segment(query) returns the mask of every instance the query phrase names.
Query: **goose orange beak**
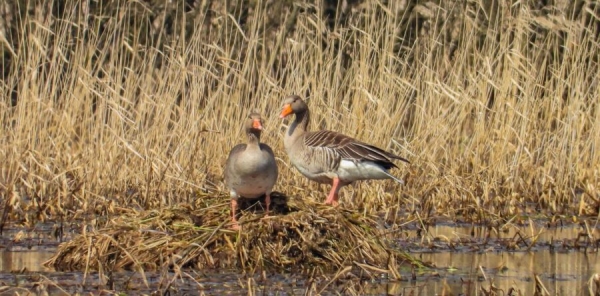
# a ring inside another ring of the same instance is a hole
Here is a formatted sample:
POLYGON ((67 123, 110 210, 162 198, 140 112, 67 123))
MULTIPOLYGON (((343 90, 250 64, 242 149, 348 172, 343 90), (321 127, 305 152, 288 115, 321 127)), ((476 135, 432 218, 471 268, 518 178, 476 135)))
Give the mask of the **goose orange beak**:
POLYGON ((262 130, 262 128, 263 128, 260 120, 258 119, 254 119, 256 120, 253 120, 252 126, 253 128, 258 130, 262 130))
POLYGON ((283 107, 282 111, 279 116, 280 118, 284 118, 289 115, 293 113, 293 112, 292 108, 290 104, 287 104, 283 107))

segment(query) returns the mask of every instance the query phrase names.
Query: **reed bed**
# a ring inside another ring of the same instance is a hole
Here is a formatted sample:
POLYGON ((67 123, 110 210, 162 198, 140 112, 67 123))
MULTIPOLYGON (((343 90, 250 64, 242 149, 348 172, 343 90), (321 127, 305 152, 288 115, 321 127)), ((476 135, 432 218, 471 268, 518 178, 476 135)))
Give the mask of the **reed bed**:
MULTIPOLYGON (((357 230, 346 215, 361 213, 362 225, 379 213, 395 226, 406 219, 436 217, 484 222, 533 215, 597 215, 600 204, 600 141, 598 43, 600 7, 595 2, 518 2, 510 5, 496 1, 345 1, 337 7, 329 1, 201 1, 189 7, 176 1, 161 6, 152 1, 116 1, 69 3, 26 1, 4 4, 0 40, 4 66, 0 85, 0 188, 3 204, 2 220, 33 225, 39 221, 108 217, 107 233, 90 232, 61 248, 104 247, 119 254, 94 265, 115 259, 118 265, 139 264, 157 265, 174 260, 191 260, 189 254, 217 262, 212 252, 227 250, 242 258, 260 258, 237 249, 255 236, 272 249, 262 251, 265 257, 279 250, 266 239, 280 241, 272 224, 254 224, 238 238, 217 226, 227 220, 222 176, 227 150, 244 140, 240 122, 252 109, 262 112, 266 125, 262 140, 274 149, 281 170, 277 190, 300 198, 302 205, 324 200, 326 189, 308 181, 290 166, 281 141, 284 125, 277 116, 282 98, 293 93, 309 97, 313 129, 334 129, 404 156, 412 162, 392 172, 407 181, 404 187, 388 181, 364 182, 343 190, 338 212, 296 205, 300 210, 282 219, 279 227, 288 235, 315 234, 303 221, 325 218, 357 230), (222 200, 219 210, 198 208, 207 226, 196 226, 177 206, 194 203, 206 195, 222 200), (142 248, 130 258, 130 246, 180 248, 182 258, 158 258, 142 248), (171 243, 174 227, 187 227, 185 239, 171 243), (135 209, 135 214, 121 216, 122 209, 135 209), (112 242, 126 232, 130 240, 112 242), (216 246, 207 252, 206 243, 216 246)), ((332 262, 345 262, 345 256, 324 251, 332 262)), ((335 240, 335 230, 325 240, 335 240)))

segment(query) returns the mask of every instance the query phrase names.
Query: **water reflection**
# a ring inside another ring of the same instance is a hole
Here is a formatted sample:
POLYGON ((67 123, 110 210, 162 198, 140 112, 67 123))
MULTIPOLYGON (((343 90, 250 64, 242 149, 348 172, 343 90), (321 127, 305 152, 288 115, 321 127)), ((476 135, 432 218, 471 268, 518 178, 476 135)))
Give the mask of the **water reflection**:
MULTIPOLYGON (((596 247, 576 250, 572 248, 561 247, 561 242, 567 242, 571 245, 578 239, 584 231, 583 227, 577 226, 547 228, 540 225, 533 224, 525 227, 509 227, 502 231, 490 230, 483 227, 457 227, 445 225, 430 227, 427 232, 418 237, 416 233, 411 233, 406 239, 420 240, 426 244, 437 239, 438 246, 450 241, 458 241, 468 238, 480 241, 489 238, 495 242, 509 240, 521 236, 523 239, 515 251, 500 250, 492 243, 475 251, 463 252, 453 252, 449 250, 427 249, 419 250, 420 254, 413 254, 423 261, 432 263, 438 268, 436 276, 426 273, 417 277, 417 281, 404 281, 381 284, 371 284, 369 293, 385 295, 431 295, 446 292, 470 295, 481 293, 481 287, 489 291, 491 282, 506 295, 511 288, 525 295, 533 295, 535 288, 535 278, 536 274, 552 295, 588 295, 588 279, 600 271, 600 261, 596 247), (527 250, 528 244, 532 246, 532 251, 527 250)), ((591 226, 590 231, 593 241, 598 238, 598 229, 591 226)))
MULTIPOLYGON (((360 294, 379 295, 433 295, 437 294, 472 295, 482 295, 481 289, 489 290, 492 283, 500 295, 507 295, 512 288, 516 291, 513 295, 533 295, 535 290, 534 276, 538 276, 551 295, 587 295, 588 287, 587 281, 594 273, 600 273, 600 259, 598 253, 590 247, 587 251, 556 247, 552 250, 549 245, 559 245, 558 241, 577 239, 583 228, 577 226, 562 228, 547 228, 535 225, 518 228, 514 227, 505 232, 491 232, 487 228, 473 227, 455 227, 442 225, 429 228, 427 233, 417 236, 416 232, 409 233, 404 239, 427 242, 440 237, 448 238, 437 242, 453 241, 468 238, 482 239, 489 237, 498 240, 510 239, 518 233, 526 240, 533 241, 536 236, 537 247, 530 252, 523 245, 515 251, 508 252, 491 247, 482 248, 478 251, 456 252, 441 249, 416 251, 412 254, 424 261, 434 263, 437 269, 417 274, 416 280, 411 280, 412 272, 406 269, 401 270, 402 280, 395 282, 364 283, 360 289, 360 294)), ((31 281, 29 272, 40 272, 59 285, 71 285, 74 293, 78 289, 93 289, 106 284, 105 277, 93 272, 88 275, 87 286, 80 286, 83 281, 83 272, 59 273, 41 265, 54 254, 48 249, 27 250, 17 248, 18 251, 0 251, 0 278, 7 284, 31 281)), ((245 293, 248 280, 243 274, 235 272, 210 274, 197 274, 202 271, 189 270, 191 277, 181 279, 182 289, 192 291, 199 289, 199 283, 205 293, 245 293)), ((263 285, 261 289, 268 294, 292 290, 294 294, 302 294, 307 288, 307 279, 289 280, 290 275, 273 275, 269 277, 269 285, 263 285)), ((152 290, 161 282, 164 274, 148 272, 146 275, 152 287, 146 287, 140 279, 136 281, 130 280, 140 275, 133 272, 124 272, 115 279, 128 278, 127 283, 116 282, 114 289, 131 289, 137 283, 139 291, 152 290)), ((592 228, 592 235, 595 240, 598 236, 597 229, 592 228)), ((322 294, 334 294, 335 286, 329 291, 322 294)))
MULTIPOLYGON (((438 237, 443 236, 450 239, 469 238, 478 238, 482 239, 488 237, 492 239, 509 239, 514 238, 517 234, 524 238, 536 238, 537 242, 548 242, 560 240, 570 240, 583 239, 579 236, 587 233, 583 226, 575 225, 571 225, 563 227, 555 227, 549 228, 541 223, 532 223, 531 225, 525 226, 516 226, 512 225, 499 229, 494 229, 490 230, 486 227, 477 226, 467 227, 458 227, 451 225, 440 225, 429 227, 425 237, 438 237)), ((594 225, 589 225, 590 235, 595 238, 600 238, 600 230, 594 225)))
POLYGON ((0 251, 0 272, 4 273, 8 272, 23 271, 50 271, 53 270, 42 266, 42 263, 50 258, 53 254, 52 252, 44 251, 0 251))
POLYGON ((533 295, 534 289, 534 276, 538 275, 544 285, 552 294, 563 295, 585 295, 587 290, 587 281, 595 273, 600 272, 600 260, 598 253, 570 252, 560 253, 544 250, 535 252, 517 252, 459 253, 425 253, 419 255, 423 260, 433 262, 440 268, 439 277, 422 276, 415 283, 401 282, 388 285, 393 291, 389 291, 393 295, 397 295, 394 291, 409 290, 428 295, 440 292, 445 289, 453 293, 473 294, 482 287, 489 290, 490 282, 507 293, 510 288, 518 290, 524 295, 533 295))
MULTIPOLYGON (((380 295, 431 295, 449 292, 456 294, 474 295, 480 292, 481 287, 488 290, 491 283, 506 294, 512 288, 524 295, 533 295, 535 282, 533 278, 537 273, 542 282, 552 295, 587 295, 587 281, 595 273, 600 272, 600 259, 598 253, 586 253, 577 251, 557 253, 544 250, 535 252, 489 252, 485 253, 467 252, 460 253, 446 252, 417 254, 421 259, 435 263, 438 268, 437 275, 429 273, 417 274, 417 281, 409 281, 411 273, 406 271, 402 272, 404 279, 398 282, 376 283, 368 283, 363 287, 365 294, 380 295)), ((0 255, 0 271, 5 272, 21 271, 25 269, 35 272, 49 272, 53 270, 40 265, 51 256, 51 252, 30 251, 10 252, 2 251, 0 255)), ((215 275, 202 284, 210 287, 209 283, 220 283, 219 287, 228 282, 232 283, 230 292, 238 291, 240 287, 234 283, 239 282, 238 275, 229 277, 215 275)))

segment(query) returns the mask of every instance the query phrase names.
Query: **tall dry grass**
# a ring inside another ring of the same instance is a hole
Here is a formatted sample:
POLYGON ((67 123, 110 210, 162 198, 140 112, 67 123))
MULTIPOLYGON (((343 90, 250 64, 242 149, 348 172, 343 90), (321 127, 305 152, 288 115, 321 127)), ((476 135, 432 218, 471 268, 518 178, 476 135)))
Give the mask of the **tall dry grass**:
MULTIPOLYGON (((278 116, 281 99, 290 94, 309 95, 313 129, 326 128, 342 132, 407 157, 412 163, 393 172, 407 180, 404 187, 388 181, 365 182, 343 190, 342 205, 372 211, 384 210, 395 220, 394 212, 404 210, 424 216, 498 217, 528 212, 598 214, 600 122, 599 113, 597 20, 589 3, 578 15, 569 14, 569 9, 556 6, 541 12, 524 4, 490 7, 488 2, 443 1, 441 5, 417 5, 407 17, 403 1, 365 1, 350 14, 347 22, 331 26, 321 17, 321 5, 284 11, 286 23, 274 30, 267 21, 271 12, 260 1, 243 27, 232 14, 205 21, 202 16, 192 21, 198 26, 192 37, 179 25, 169 38, 159 35, 158 46, 150 46, 130 31, 141 31, 142 21, 128 21, 125 10, 115 12, 101 28, 81 7, 67 7, 61 20, 41 8, 33 17, 21 20, 22 31, 8 78, 1 82, 0 143, 0 186, 9 218, 33 221, 61 216, 71 218, 110 213, 121 207, 155 208, 198 199, 202 194, 223 194, 222 169, 229 149, 245 139, 240 122, 253 108, 261 111, 267 123, 262 140, 274 148, 280 168, 280 177, 275 189, 298 198, 324 199, 327 188, 310 183, 291 167, 282 145, 282 123, 278 116)), ((139 9, 135 1, 123 7, 139 9)), ((183 15, 175 22, 191 22, 183 15)))

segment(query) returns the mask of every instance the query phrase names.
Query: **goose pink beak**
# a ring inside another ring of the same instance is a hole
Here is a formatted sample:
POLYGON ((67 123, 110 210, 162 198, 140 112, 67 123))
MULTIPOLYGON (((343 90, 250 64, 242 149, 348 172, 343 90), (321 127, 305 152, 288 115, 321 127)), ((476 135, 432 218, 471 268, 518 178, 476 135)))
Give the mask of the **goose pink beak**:
POLYGON ((263 128, 260 120, 258 119, 254 119, 256 120, 253 120, 252 126, 253 128, 258 130, 262 130, 262 128, 263 128))

